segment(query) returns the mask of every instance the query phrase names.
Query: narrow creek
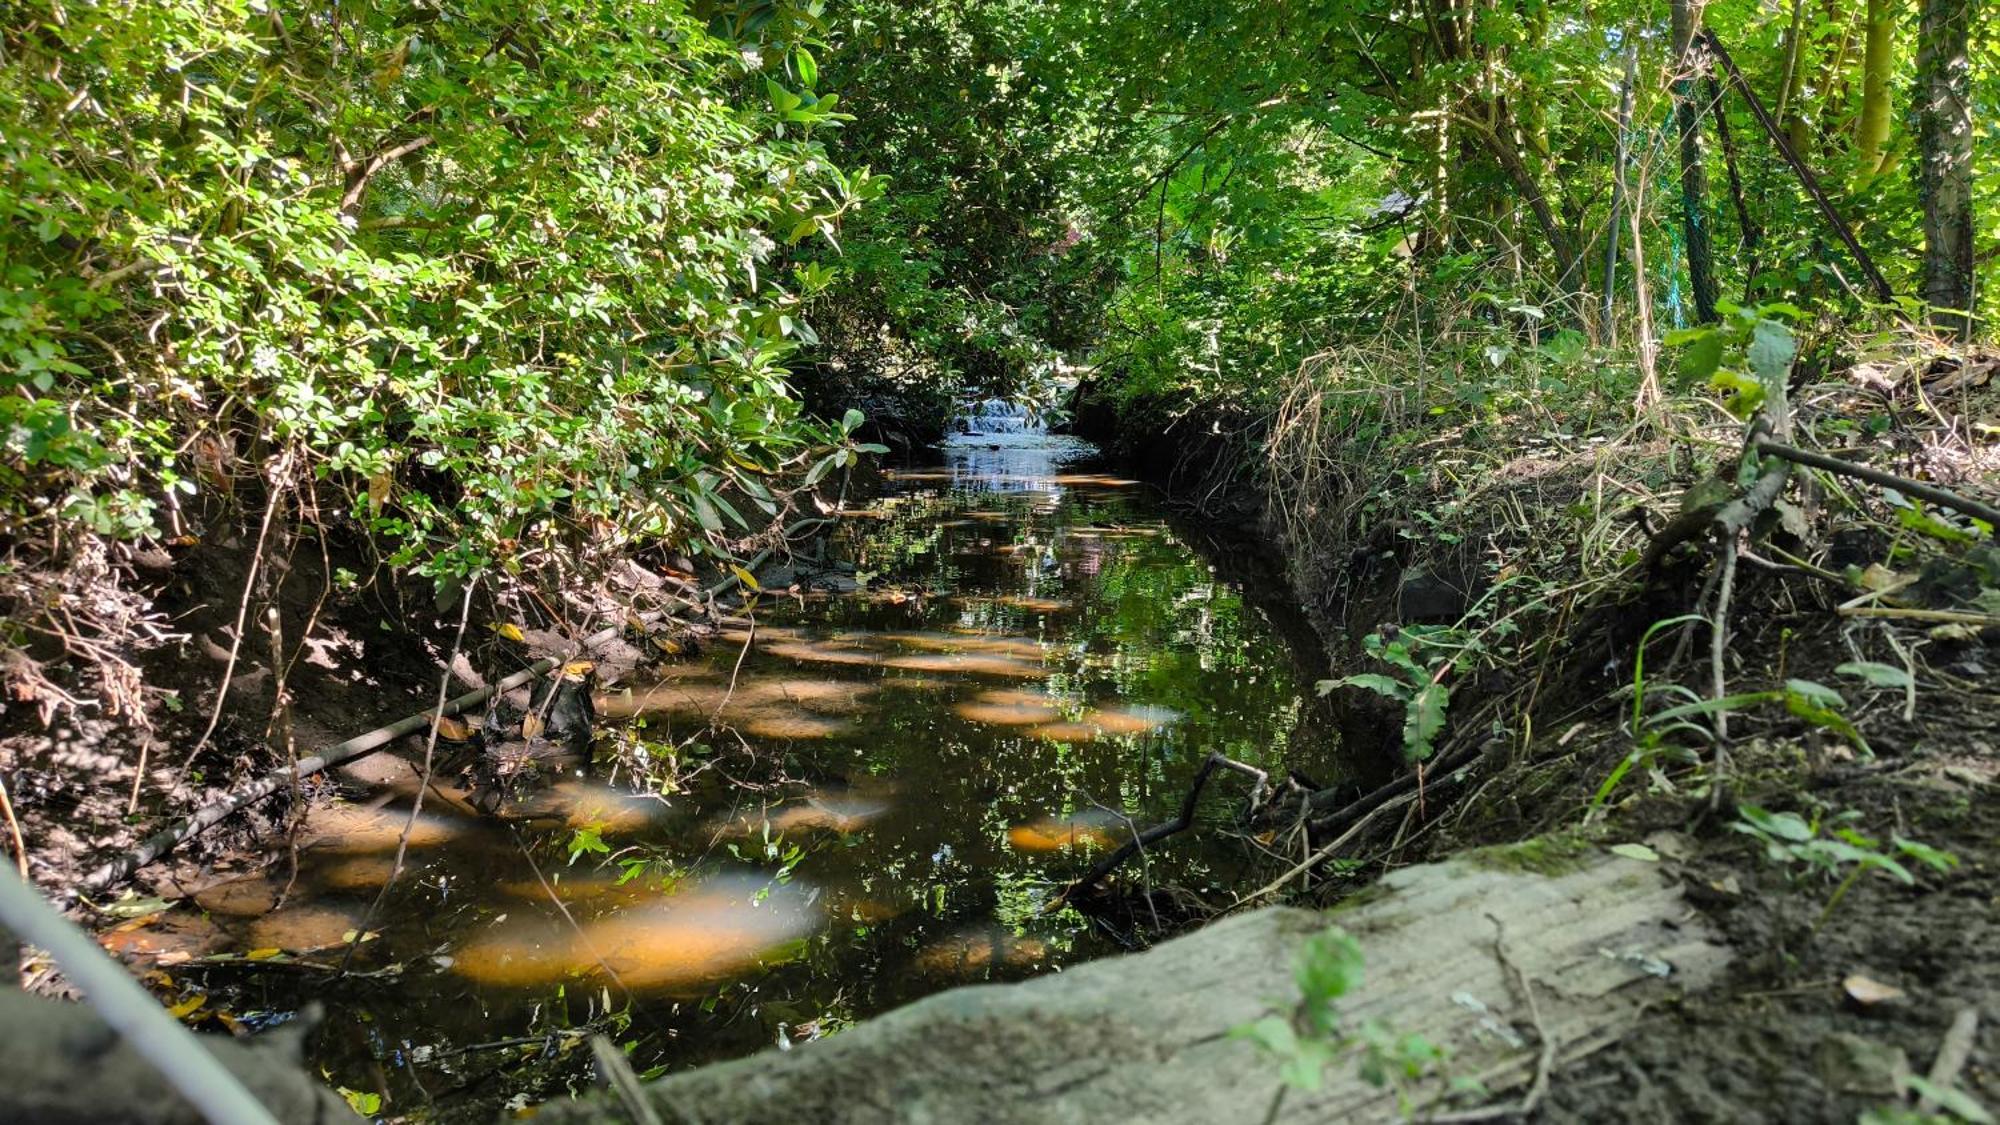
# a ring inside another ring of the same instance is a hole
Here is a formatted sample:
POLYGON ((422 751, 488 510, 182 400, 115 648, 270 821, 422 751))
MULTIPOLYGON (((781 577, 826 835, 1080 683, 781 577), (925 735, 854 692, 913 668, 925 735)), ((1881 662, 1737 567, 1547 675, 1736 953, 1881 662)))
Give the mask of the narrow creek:
MULTIPOLYGON (((880 492, 844 516, 828 548, 837 593, 759 599, 752 630, 737 625, 700 654, 599 696, 606 727, 593 764, 565 767, 505 823, 429 800, 412 836, 407 864, 345 977, 327 972, 387 878, 414 787, 405 764, 381 754, 339 777, 345 799, 310 819, 296 866, 220 883, 125 939, 183 978, 204 980, 215 1017, 255 1029, 319 1000, 329 1016, 310 1040, 312 1061, 343 1088, 386 1095, 380 1111, 454 1116, 559 1094, 588 1073, 581 1029, 609 1030, 641 1070, 675 1069, 835 1033, 854 1021, 953 985, 1053 971, 1131 944, 1116 922, 1042 909, 1060 887, 1130 829, 1170 818, 1208 750, 1333 782, 1344 774, 1281 630, 1241 587, 1220 577, 1150 488, 1091 466, 1089 446, 1028 428, 1007 410, 990 410, 928 466, 890 472, 880 492)), ((1145 878, 1222 901, 1252 858, 1245 840, 1198 829, 1147 857, 1145 878)), ((1241 800, 1232 780, 1203 803, 1202 816, 1219 829, 1241 800)), ((810 574, 766 574, 768 588, 810 574)))

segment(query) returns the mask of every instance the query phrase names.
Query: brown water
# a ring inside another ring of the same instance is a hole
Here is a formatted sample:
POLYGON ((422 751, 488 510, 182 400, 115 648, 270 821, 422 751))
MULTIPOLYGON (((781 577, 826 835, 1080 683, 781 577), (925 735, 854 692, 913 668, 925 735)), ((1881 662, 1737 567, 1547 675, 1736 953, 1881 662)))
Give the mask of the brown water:
MULTIPOLYGON (((629 1047, 638 1070, 679 1068, 835 1033, 856 1020, 955 984, 1046 972, 1132 944, 1134 923, 1042 909, 1062 884, 1131 830, 1169 817, 1207 751, 1335 780, 1339 764, 1290 752, 1294 745, 1326 746, 1278 629, 1185 540, 1146 486, 1069 463, 1081 450, 1065 440, 1018 435, 956 442, 941 467, 893 473, 883 494, 843 523, 829 554, 850 564, 864 588, 843 596, 760 599, 753 631, 738 626, 699 657, 600 697, 611 722, 590 763, 571 763, 508 809, 505 824, 431 798, 412 838, 409 863, 345 978, 327 972, 388 876, 412 788, 407 767, 382 754, 343 776, 350 802, 312 819, 295 881, 288 869, 223 884, 117 941, 164 958, 174 994, 206 989, 212 1021, 253 1028, 284 1020, 309 998, 324 1002, 330 1017, 313 1040, 314 1061, 341 1087, 385 1095, 380 1112, 479 1117, 507 1100, 550 1098, 590 1080, 580 1031, 601 1028, 629 1047)), ((1232 885, 1250 856, 1225 829, 1242 796, 1236 779, 1219 782, 1201 811, 1208 824, 1151 854, 1145 877, 1200 893, 1232 885)))

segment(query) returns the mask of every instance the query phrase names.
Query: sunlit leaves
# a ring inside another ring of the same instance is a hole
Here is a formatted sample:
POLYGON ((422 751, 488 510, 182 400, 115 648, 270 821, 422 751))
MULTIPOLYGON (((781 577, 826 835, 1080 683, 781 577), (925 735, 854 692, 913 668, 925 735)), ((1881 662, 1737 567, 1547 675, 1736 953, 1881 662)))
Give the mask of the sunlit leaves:
MULTIPOLYGON (((152 533, 159 489, 208 484, 175 464, 221 403, 240 413, 216 441, 228 472, 252 472, 265 451, 288 447, 318 481, 320 503, 345 503, 402 564, 445 576, 505 565, 582 527, 680 539, 740 524, 729 499, 749 474, 797 466, 825 436, 806 424, 788 390, 786 364, 812 333, 775 257, 775 234, 798 226, 831 237, 856 188, 796 126, 838 123, 806 40, 825 31, 803 7, 765 2, 756 17, 705 27, 674 2, 564 5, 527 24, 504 5, 438 12, 397 3, 349 12, 338 45, 319 33, 319 17, 240 4, 145 3, 24 16, 49 30, 0 84, 8 177, 0 182, 11 296, 0 298, 0 356, 6 356, 8 459, 50 469, 33 487, 70 496, 54 512, 104 535, 152 533), (807 89, 772 108, 747 95, 745 72, 782 90, 788 69, 807 89), (764 61, 764 35, 787 44, 764 61)), ((7 503, 21 515, 29 498, 12 481, 7 503)))

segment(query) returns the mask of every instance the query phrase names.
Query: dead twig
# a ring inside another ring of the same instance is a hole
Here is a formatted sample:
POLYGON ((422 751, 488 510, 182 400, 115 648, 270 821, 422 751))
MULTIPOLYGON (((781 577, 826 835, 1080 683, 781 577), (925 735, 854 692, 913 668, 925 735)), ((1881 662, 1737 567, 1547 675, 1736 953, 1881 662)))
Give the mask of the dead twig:
POLYGON ((267 499, 257 539, 251 553, 223 675, 206 727, 184 759, 175 778, 175 786, 179 785, 196 758, 207 745, 219 724, 238 662, 247 625, 249 607, 263 563, 266 544, 280 500, 287 485, 292 461, 291 451, 287 450, 272 470, 272 491, 267 499))
POLYGON ((21 877, 25 881, 29 879, 28 859, 23 835, 14 811, 4 777, 0 775, 0 813, 4 815, 14 847, 16 862, 21 877))
POLYGON ((1856 478, 1912 496, 2000 527, 2000 508, 1960 496, 1946 489, 1759 437, 1752 446, 1761 455, 1856 478))
POLYGON ((1254 782, 1247 806, 1252 811, 1259 807, 1268 788, 1268 774, 1260 769, 1211 751, 1196 773, 1176 818, 1133 836, 1054 897, 1044 909, 1043 913, 1052 913, 1060 909, 1077 894, 1093 886, 1142 849, 1188 829, 1193 823, 1198 800, 1209 779, 1218 768, 1231 770, 1252 778, 1254 782))
MULTIPOLYGON (((420 817, 426 793, 431 787, 441 716, 447 701, 453 674, 467 627, 476 583, 468 582, 463 590, 461 612, 452 648, 448 654, 440 681, 437 704, 433 713, 439 716, 431 722, 425 745, 421 771, 421 781, 413 796, 410 813, 399 835, 389 876, 356 927, 340 963, 342 974, 347 971, 357 950, 367 935, 367 931, 404 869, 410 836, 420 817)), ((295 769, 292 774, 294 786, 297 780, 295 769)))
POLYGON ((1963 624, 1978 627, 2000 627, 2000 616, 1967 611, 1939 610, 1911 608, 1842 605, 1835 610, 1838 615, 1844 617, 1895 619, 1940 623, 1963 624))
POLYGON ((1238 898, 1233 906, 1258 899, 1276 892, 1292 879, 1331 857, 1338 849, 1349 843, 1369 826, 1382 813, 1407 805, 1413 805, 1417 798, 1416 792, 1409 792, 1370 810, 1341 835, 1259 890, 1238 898))
MULTIPOLYGON (((1724 542, 1715 610, 1711 619, 1711 640, 1710 653, 1712 697, 1717 703, 1726 698, 1726 660, 1728 640, 1728 610, 1733 590, 1737 548, 1734 536, 1724 542)), ((1716 740, 1715 775, 1718 783, 1727 775, 1728 707, 1717 706, 1714 717, 1714 728, 1716 740)), ((1715 791, 1719 795, 1719 783, 1715 791)))
POLYGON ((638 1125, 665 1125, 660 1116, 655 1110, 638 1078, 624 1054, 603 1034, 593 1034, 588 1040, 598 1075, 606 1084, 638 1125))
MULTIPOLYGON (((1929 1083, 1940 1090, 1951 1088, 1968 1061, 1974 1044, 1980 1014, 1976 1008, 1968 1007, 1958 1011, 1945 1035, 1933 1064, 1926 1077, 1929 1083)), ((1931 1097, 1926 1096, 1918 1103, 1918 1111, 1925 1114, 1934 1113, 1938 1107, 1931 1097)))

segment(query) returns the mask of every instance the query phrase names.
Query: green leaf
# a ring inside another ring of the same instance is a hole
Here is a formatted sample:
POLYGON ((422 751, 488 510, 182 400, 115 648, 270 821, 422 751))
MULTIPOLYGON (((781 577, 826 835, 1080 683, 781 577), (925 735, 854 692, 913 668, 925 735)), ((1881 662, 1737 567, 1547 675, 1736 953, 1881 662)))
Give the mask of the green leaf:
POLYGON ((1976 534, 1965 531, 1918 508, 1905 507, 1897 509, 1898 521, 1904 527, 1944 542, 1957 543, 1973 542, 1979 538, 1976 534))
POLYGON ((1250 1023, 1236 1026, 1230 1030, 1229 1037, 1233 1039, 1246 1039, 1265 1050, 1282 1057, 1289 1057, 1296 1052, 1297 1036, 1289 1021, 1277 1016, 1266 1016, 1250 1023))
POLYGON ((818 72, 815 60, 807 49, 802 46, 795 49, 793 59, 797 74, 802 85, 810 89, 817 85, 818 72))
POLYGON ((829 455, 816 462, 808 472, 802 482, 803 487, 809 488, 818 483, 837 464, 836 455, 829 455))
POLYGON ((1386 675, 1375 673, 1361 673, 1330 680, 1319 681, 1316 686, 1319 694, 1323 696, 1340 687, 1354 687, 1363 688, 1400 702, 1410 698, 1410 690, 1405 684, 1386 675))
POLYGON ((1801 679, 1788 679, 1785 686, 1788 694, 1827 707, 1846 707, 1845 700, 1837 691, 1815 682, 1801 679))
POLYGON ((1902 1084, 1921 1098, 1927 1099, 1962 1121, 1975 1125, 1995 1125, 1995 1119, 1984 1107, 1968 1094, 1954 1087, 1940 1085, 1918 1075, 1908 1074, 1901 1077, 1902 1084))
POLYGON ((1792 362, 1796 353, 1796 346, 1790 329, 1780 322, 1761 318, 1755 326, 1747 355, 1751 367, 1769 393, 1774 395, 1780 392, 1788 379, 1792 362))
POLYGON ((766 77, 767 93, 774 109, 782 114, 797 110, 803 103, 803 99, 798 95, 786 89, 774 79, 766 77))
POLYGON ((1921 842, 1897 836, 1891 841, 1896 849, 1941 873, 1946 873, 1959 866, 1959 860, 1954 854, 1943 851, 1921 842))
POLYGON ((1719 333, 1712 331, 1703 331, 1694 337, 1680 356, 1680 370, 1691 382, 1709 379, 1719 367, 1723 352, 1723 339, 1719 333))
POLYGON ((1404 733, 1404 750, 1406 758, 1413 761, 1427 760, 1434 751, 1434 740, 1443 729, 1450 695, 1449 690, 1439 683, 1428 683, 1407 703, 1404 733))
POLYGON ((1881 663, 1868 661, 1855 661, 1841 664, 1834 670, 1839 674, 1861 678, 1872 686, 1886 688, 1907 688, 1915 682, 1905 669, 1881 663))
POLYGON ((1761 832, 1778 839, 1799 842, 1815 839, 1816 830, 1806 821, 1794 813, 1786 812, 1772 813, 1757 805, 1744 804, 1738 809, 1741 820, 1761 832))
POLYGON ((721 517, 715 506, 708 497, 697 493, 691 498, 699 524, 705 531, 714 532, 722 530, 723 525, 721 517))
POLYGON ((1292 1057, 1280 1067, 1280 1079, 1288 1085, 1305 1092, 1317 1092, 1322 1088, 1325 1068, 1335 1059, 1335 1045, 1321 1040, 1309 1039, 1299 1041, 1292 1057))
POLYGON ((1692 716, 1711 714, 1718 711, 1733 712, 1749 706, 1778 701, 1783 693, 1768 691, 1727 696, 1719 699, 1705 699, 1669 708, 1647 718, 1646 723, 1650 726, 1692 716))
POLYGON ((849 408, 844 414, 841 423, 843 431, 847 433, 851 433, 865 422, 865 415, 859 409, 849 408))
POLYGON ((1342 928, 1335 926, 1307 939, 1300 948, 1294 972, 1295 980, 1309 1007, 1323 1007, 1347 994, 1361 979, 1365 959, 1358 941, 1342 928))
POLYGON ((1636 860, 1655 863, 1660 862, 1661 857, 1655 850, 1642 843, 1624 843, 1611 846, 1608 850, 1613 854, 1623 857, 1636 860))

